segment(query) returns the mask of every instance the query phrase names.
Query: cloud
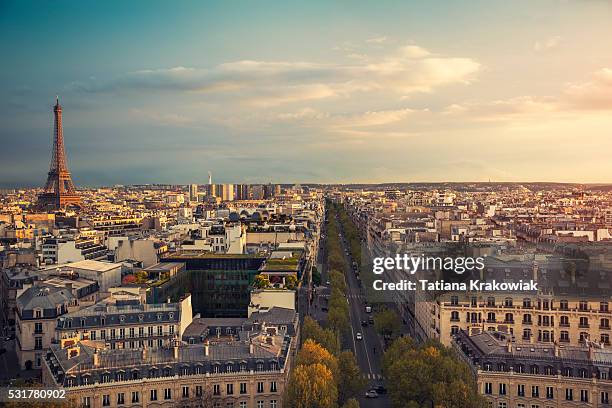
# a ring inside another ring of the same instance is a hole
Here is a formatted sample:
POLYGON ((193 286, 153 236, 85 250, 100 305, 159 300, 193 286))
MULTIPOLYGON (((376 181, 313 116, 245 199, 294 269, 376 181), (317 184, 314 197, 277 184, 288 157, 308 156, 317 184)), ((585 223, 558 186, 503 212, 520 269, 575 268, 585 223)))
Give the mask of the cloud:
POLYGON ((597 110, 607 110, 612 109, 612 68, 602 68, 592 74, 588 80, 580 83, 569 83, 564 91, 563 97, 568 106, 576 109, 597 110))
POLYGON ((452 104, 443 109, 442 113, 447 116, 468 116, 478 120, 502 120, 519 117, 525 117, 540 118, 544 115, 564 115, 582 113, 586 111, 595 112, 607 110, 612 110, 612 68, 603 68, 590 74, 585 81, 566 84, 557 95, 541 96, 530 95, 490 101, 478 102, 468 102, 452 104))
POLYGON ((130 110, 130 114, 137 117, 162 125, 173 126, 185 126, 194 123, 194 119, 178 114, 174 113, 158 112, 153 112, 141 109, 134 108, 130 110))
POLYGON ((384 43, 389 39, 385 36, 378 36, 380 37, 371 38, 366 40, 366 43, 371 44, 380 44, 384 43))
POLYGON ((352 64, 326 64, 304 61, 265 61, 243 60, 224 63, 208 68, 185 67, 181 66, 165 69, 153 69, 134 71, 106 81, 92 78, 86 81, 73 83, 71 88, 84 92, 141 92, 148 91, 201 92, 234 98, 254 106, 265 107, 294 102, 337 97, 346 97, 358 92, 382 92, 390 96, 401 96, 416 92, 430 92, 437 88, 451 84, 468 84, 480 70, 480 64, 471 58, 434 55, 425 49, 414 45, 410 45, 397 48, 392 52, 377 58, 363 55, 352 64))
POLYGON ((561 41, 561 37, 559 36, 554 36, 542 41, 538 41, 534 43, 533 47, 534 51, 539 52, 541 52, 549 50, 555 48, 559 45, 561 41))

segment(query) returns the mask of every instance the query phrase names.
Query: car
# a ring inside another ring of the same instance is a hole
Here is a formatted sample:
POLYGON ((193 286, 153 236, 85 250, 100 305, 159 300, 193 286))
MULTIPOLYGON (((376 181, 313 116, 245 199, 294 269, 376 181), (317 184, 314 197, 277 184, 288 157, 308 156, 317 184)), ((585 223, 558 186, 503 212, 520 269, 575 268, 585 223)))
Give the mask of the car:
POLYGON ((385 394, 387 393, 387 389, 381 384, 376 386, 373 389, 379 394, 385 394))
POLYGON ((365 397, 368 398, 378 398, 378 394, 376 390, 374 389, 370 389, 365 393, 365 397))
POLYGON ((366 327, 368 325, 368 321, 366 320, 362 320, 361 322, 361 326, 366 327))
POLYGON ((356 337, 357 340, 362 340, 363 338, 362 334, 361 332, 357 332, 356 337))

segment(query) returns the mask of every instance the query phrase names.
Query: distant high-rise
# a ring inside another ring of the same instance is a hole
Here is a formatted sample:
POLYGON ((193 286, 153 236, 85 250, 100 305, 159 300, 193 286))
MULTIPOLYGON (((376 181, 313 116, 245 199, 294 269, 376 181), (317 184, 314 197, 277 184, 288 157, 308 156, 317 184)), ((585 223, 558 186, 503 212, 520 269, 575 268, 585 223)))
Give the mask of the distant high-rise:
POLYGON ((57 97, 54 109, 54 136, 52 156, 47 181, 44 188, 44 192, 38 196, 38 205, 43 209, 59 209, 74 205, 79 206, 81 200, 74 185, 67 165, 64 145, 62 121, 62 108, 57 97))
POLYGON ((194 201, 192 202, 198 201, 198 185, 196 184, 191 184, 189 187, 189 193, 190 201, 194 201))

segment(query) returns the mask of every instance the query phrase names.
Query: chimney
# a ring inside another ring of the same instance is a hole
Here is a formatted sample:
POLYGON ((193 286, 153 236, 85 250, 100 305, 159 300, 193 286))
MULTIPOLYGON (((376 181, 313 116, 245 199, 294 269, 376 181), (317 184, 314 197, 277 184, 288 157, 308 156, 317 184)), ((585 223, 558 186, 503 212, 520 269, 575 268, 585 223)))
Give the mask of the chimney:
POLYGON ((100 366, 100 360, 99 355, 97 347, 94 351, 93 358, 93 366, 97 368, 98 367, 100 366))
POLYGON ((174 342, 173 345, 173 352, 174 358, 175 360, 179 360, 179 349, 178 342, 174 342))
POLYGON ((209 356, 209 341, 207 340, 204 344, 204 354, 205 356, 209 356))
POLYGON ((556 340, 554 343, 554 355, 555 357, 559 357, 560 356, 560 352, 559 345, 556 340))
POLYGON ((508 353, 512 353, 513 351, 513 345, 511 340, 509 339, 507 343, 507 351, 508 353))
POLYGON ((146 361, 147 357, 147 348, 146 344, 145 344, 142 350, 142 360, 145 361, 146 361))
POLYGON ((254 346, 252 340, 250 340, 249 343, 249 354, 254 354, 254 346))

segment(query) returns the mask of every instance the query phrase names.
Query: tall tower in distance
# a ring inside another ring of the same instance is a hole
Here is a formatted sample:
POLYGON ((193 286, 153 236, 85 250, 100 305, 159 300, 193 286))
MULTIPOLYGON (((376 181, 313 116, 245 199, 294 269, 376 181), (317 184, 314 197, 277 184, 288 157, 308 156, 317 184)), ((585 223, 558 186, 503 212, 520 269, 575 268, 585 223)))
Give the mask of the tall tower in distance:
POLYGON ((54 136, 52 156, 47 181, 44 188, 44 192, 38 196, 38 206, 42 209, 61 209, 71 205, 80 206, 80 197, 76 190, 67 166, 64 145, 62 121, 62 108, 57 97, 54 109, 54 136))

